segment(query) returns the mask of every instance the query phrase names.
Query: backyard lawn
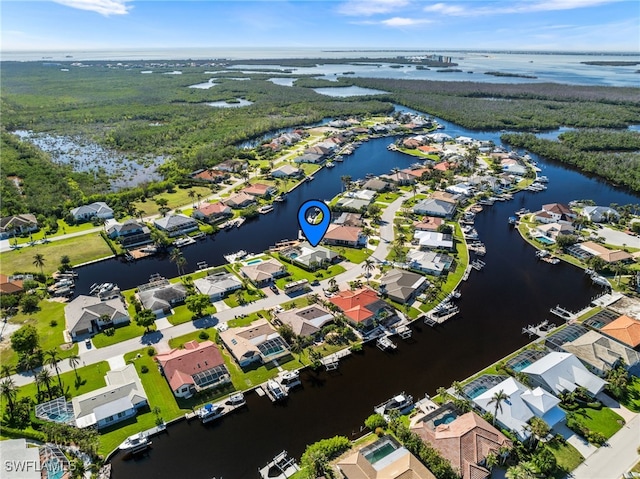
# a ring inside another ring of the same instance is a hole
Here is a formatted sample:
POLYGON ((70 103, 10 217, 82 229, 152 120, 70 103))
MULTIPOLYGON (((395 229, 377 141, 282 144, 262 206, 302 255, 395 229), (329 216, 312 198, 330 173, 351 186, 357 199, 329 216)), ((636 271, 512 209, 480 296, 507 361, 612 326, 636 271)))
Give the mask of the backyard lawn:
POLYGON ((133 338, 142 336, 145 332, 145 328, 137 325, 134 320, 129 323, 129 324, 118 327, 116 327, 113 335, 109 336, 103 332, 96 335, 92 338, 92 343, 96 348, 100 348, 112 345, 133 338))
POLYGON ((558 471, 554 477, 557 479, 561 479, 568 473, 576 468, 580 463, 584 461, 584 458, 577 449, 567 442, 551 441, 544 446, 552 452, 556 459, 558 468, 558 471))
POLYGON ((39 272, 39 268, 33 265, 35 254, 43 254, 45 263, 42 272, 49 275, 58 269, 61 256, 68 255, 73 266, 79 264, 113 255, 112 251, 102 237, 97 233, 90 233, 85 235, 33 246, 26 246, 19 249, 6 252, 0 254, 1 273, 9 275, 15 272, 39 272))
POLYGON ((182 207, 192 207, 194 203, 197 203, 197 197, 191 199, 188 192, 193 191, 196 195, 200 195, 202 202, 202 199, 213 194, 210 188, 206 187, 194 186, 187 189, 178 188, 172 193, 163 193, 156 196, 152 199, 148 199, 144 202, 139 201, 133 204, 137 210, 141 211, 143 216, 149 216, 159 214, 159 207, 154 200, 162 197, 168 201, 167 208, 174 209, 182 207))
POLYGON ((367 248, 356 248, 344 247, 332 246, 328 248, 336 252, 342 256, 348 261, 352 263, 358 264, 363 262, 374 252, 367 248))
POLYGON ((614 435, 622 426, 624 421, 623 418, 609 408, 603 406, 601 409, 597 409, 586 407, 581 407, 571 412, 575 415, 576 419, 591 431, 598 432, 602 434, 608 439, 614 435))
MULTIPOLYGON (((69 225, 61 219, 57 219, 58 231, 54 234, 48 234, 46 238, 51 239, 66 234, 76 233, 78 232, 87 231, 94 228, 100 228, 90 222, 82 223, 75 225, 69 225)), ((14 239, 19 244, 25 244, 31 241, 37 241, 43 239, 45 236, 45 232, 47 228, 42 228, 39 230, 26 237, 17 236, 16 238, 10 238, 10 243, 14 245, 14 239)))
POLYGON ((622 398, 619 401, 622 405, 634 412, 640 412, 640 378, 632 375, 631 380, 627 389, 627 394, 622 398))

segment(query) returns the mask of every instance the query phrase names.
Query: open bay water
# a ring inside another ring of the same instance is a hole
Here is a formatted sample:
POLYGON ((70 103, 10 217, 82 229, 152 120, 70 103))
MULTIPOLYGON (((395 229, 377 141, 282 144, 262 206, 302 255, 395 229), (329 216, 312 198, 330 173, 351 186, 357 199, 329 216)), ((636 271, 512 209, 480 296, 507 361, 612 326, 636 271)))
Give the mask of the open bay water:
MULTIPOLYGON (((475 224, 481 240, 487 245, 486 266, 481 272, 473 271, 468 281, 461 285, 460 316, 435 329, 416 322, 412 339, 405 341, 395 338, 399 348, 393 353, 379 351, 373 344, 365 347, 364 353, 342 360, 338 371, 302 372, 303 388, 293 392, 286 403, 274 406, 267 398, 249 393, 247 409, 205 427, 198 421, 183 421, 169 427, 167 434, 155 437, 149 454, 133 460, 118 454, 112 459, 114 479, 190 477, 196 479, 258 477, 257 470, 283 449, 298 459, 307 444, 338 434, 350 436, 357 434, 363 422, 377 404, 402 391, 412 394, 416 399, 471 375, 527 343, 530 339, 520 333, 523 327, 547 319, 558 324, 560 320, 548 312, 557 303, 570 310, 582 309, 602 290, 592 285, 582 270, 568 264, 551 265, 535 260, 535 251, 507 223, 507 218, 520 208, 539 209, 542 204, 589 198, 602 205, 640 203, 640 198, 563 165, 543 160, 532 155, 550 181, 547 190, 541 193, 521 192, 511 202, 498 202, 477 215, 475 224)), ((369 173, 382 174, 394 167, 405 167, 414 162, 413 158, 385 149, 394 137, 367 141, 342 163, 317 173, 314 180, 290 193, 288 203, 277 205, 275 212, 246 223, 238 230, 218 234, 215 238, 184 249, 191 271, 197 261, 206 260, 211 264, 221 264, 221 255, 240 249, 258 252, 280 239, 294 237, 297 233, 296 210, 307 199, 329 199, 341 190, 340 177, 344 175, 360 178, 369 173)), ((117 282, 123 290, 144 282, 152 272, 175 275, 175 266, 165 259, 151 259, 132 264, 109 261, 79 269, 79 292, 96 280, 117 282)), ((500 143, 499 133, 472 131, 439 119, 448 134, 468 136, 500 143)))

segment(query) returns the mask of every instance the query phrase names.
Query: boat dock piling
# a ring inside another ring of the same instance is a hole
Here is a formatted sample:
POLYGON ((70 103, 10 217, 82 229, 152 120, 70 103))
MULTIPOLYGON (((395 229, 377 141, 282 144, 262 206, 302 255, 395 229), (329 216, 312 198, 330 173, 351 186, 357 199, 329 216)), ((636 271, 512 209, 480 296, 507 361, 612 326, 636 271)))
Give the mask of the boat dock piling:
POLYGON ((350 349, 346 348, 348 349, 343 349, 325 357, 325 358, 321 359, 321 363, 325 366, 326 371, 336 370, 339 365, 339 360, 342 358, 347 356, 351 354, 350 349))
POLYGON ((572 320, 577 318, 576 314, 563 308, 558 305, 550 309, 550 312, 555 315, 565 320, 565 321, 572 320))
POLYGON ((521 329, 523 334, 528 334, 529 337, 536 336, 543 338, 547 336, 549 332, 557 327, 555 323, 549 323, 547 319, 537 325, 533 326, 534 325, 529 325, 525 328, 521 329))

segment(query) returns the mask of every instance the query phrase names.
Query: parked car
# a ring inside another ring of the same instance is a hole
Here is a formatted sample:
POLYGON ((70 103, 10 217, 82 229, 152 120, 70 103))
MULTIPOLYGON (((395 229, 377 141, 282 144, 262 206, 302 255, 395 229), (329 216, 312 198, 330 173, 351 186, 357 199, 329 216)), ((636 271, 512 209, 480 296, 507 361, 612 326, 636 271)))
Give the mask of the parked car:
POLYGON ((273 293, 277 295, 280 294, 278 288, 274 285, 273 284, 268 287, 272 290, 273 293))

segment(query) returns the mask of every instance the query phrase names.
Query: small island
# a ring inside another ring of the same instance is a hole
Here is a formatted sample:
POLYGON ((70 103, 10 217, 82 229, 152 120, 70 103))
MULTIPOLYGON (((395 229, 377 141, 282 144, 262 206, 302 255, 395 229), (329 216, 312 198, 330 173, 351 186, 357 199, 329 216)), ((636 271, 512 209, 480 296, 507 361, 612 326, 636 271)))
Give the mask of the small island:
POLYGON ((632 66, 639 65, 640 61, 585 61, 580 63, 582 64, 596 66, 632 66))
POLYGON ((485 75, 489 75, 499 77, 505 77, 524 78, 535 79, 539 78, 537 76, 521 74, 511 73, 507 72, 493 71, 487 71, 489 72, 484 72, 485 75))

